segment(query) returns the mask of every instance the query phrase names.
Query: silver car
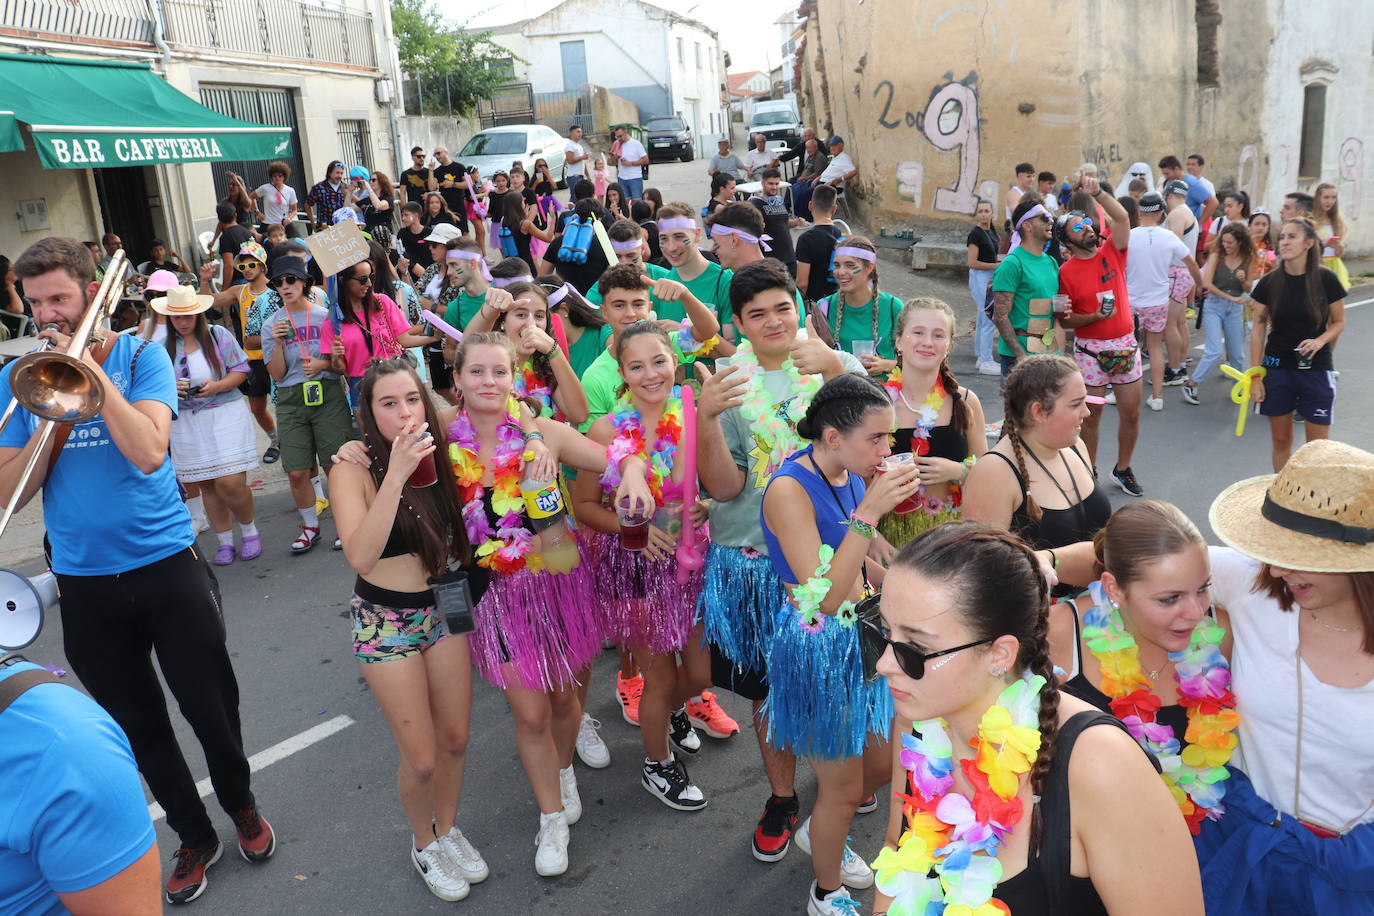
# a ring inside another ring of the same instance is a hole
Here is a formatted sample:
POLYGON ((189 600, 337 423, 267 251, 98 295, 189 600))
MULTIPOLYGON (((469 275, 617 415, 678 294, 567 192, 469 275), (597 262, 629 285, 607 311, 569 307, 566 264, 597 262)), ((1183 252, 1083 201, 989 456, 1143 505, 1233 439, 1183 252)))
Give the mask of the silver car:
POLYGON ((477 166, 483 178, 488 178, 497 171, 509 172, 514 162, 520 161, 533 182, 534 164, 540 157, 546 161, 555 180, 561 184, 564 176, 566 139, 551 128, 535 124, 519 124, 487 128, 474 135, 452 158, 468 167, 477 166))

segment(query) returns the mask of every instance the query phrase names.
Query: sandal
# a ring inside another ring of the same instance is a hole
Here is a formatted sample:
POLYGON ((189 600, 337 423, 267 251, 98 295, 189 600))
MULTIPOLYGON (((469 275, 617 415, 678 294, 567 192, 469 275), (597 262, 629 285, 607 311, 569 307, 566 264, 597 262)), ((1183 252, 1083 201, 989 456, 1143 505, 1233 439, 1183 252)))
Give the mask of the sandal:
POLYGON ((301 534, 291 543, 290 549, 293 554, 302 554, 309 551, 320 537, 320 530, 318 526, 313 527, 300 525, 301 534))

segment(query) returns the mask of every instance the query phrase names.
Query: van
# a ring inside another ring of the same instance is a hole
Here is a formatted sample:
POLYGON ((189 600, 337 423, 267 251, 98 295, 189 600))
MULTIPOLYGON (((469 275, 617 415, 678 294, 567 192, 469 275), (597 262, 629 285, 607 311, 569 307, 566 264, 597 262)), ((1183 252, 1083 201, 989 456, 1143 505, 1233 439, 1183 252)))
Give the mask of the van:
POLYGON ((766 137, 769 147, 791 146, 800 141, 801 131, 800 119, 793 103, 785 100, 768 100, 755 103, 749 126, 748 146, 752 147, 754 135, 761 133, 766 137))

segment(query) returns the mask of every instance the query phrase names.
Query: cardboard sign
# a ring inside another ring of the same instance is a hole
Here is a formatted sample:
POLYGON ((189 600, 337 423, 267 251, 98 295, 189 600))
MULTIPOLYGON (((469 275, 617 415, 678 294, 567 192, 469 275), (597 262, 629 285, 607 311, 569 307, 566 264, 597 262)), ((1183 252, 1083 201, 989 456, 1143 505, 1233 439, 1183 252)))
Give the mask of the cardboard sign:
POLYGON ((369 245, 356 222, 347 220, 327 229, 312 235, 306 240, 312 255, 322 274, 326 277, 330 277, 342 270, 367 259, 369 255, 369 245))

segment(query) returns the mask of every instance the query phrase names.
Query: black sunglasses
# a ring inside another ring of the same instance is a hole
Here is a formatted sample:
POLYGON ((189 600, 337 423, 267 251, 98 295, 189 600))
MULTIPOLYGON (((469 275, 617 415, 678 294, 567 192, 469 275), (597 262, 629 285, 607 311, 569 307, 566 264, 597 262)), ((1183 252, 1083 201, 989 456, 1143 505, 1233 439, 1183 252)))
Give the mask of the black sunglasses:
POLYGON ((373 278, 371 274, 361 277, 355 276, 349 278, 361 285, 369 285, 373 283, 373 278))
POLYGON ((271 280, 269 285, 275 288, 279 288, 284 285, 292 283, 304 283, 304 279, 291 275, 283 275, 271 280))
POLYGON ((892 640, 890 633, 883 624, 878 611, 879 595, 874 595, 860 603, 856 610, 859 617, 859 635, 865 674, 868 680, 876 680, 879 675, 876 668, 878 661, 889 646, 893 649, 894 656, 901 670, 914 681, 924 677, 926 662, 944 656, 949 656, 967 649, 993 642, 999 637, 993 637, 926 654, 920 652, 910 645, 892 640))

